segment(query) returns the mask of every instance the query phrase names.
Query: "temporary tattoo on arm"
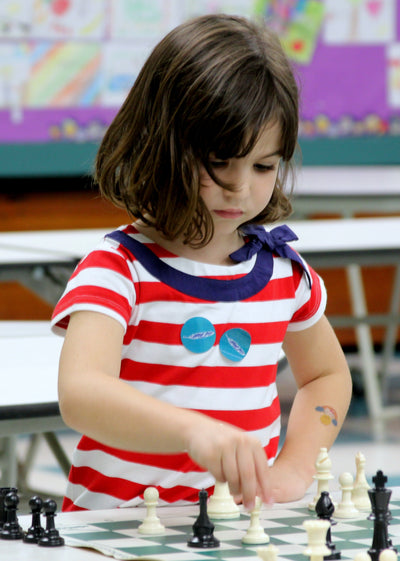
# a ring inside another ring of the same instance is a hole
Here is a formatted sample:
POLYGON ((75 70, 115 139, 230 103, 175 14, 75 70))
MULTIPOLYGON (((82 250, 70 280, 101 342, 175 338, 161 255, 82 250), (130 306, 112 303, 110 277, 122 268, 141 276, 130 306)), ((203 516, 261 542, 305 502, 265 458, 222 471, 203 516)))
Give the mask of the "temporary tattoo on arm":
POLYGON ((338 424, 336 411, 332 407, 324 405, 325 406, 318 406, 314 409, 321 413, 320 420, 322 424, 327 425, 333 424, 335 427, 338 424))

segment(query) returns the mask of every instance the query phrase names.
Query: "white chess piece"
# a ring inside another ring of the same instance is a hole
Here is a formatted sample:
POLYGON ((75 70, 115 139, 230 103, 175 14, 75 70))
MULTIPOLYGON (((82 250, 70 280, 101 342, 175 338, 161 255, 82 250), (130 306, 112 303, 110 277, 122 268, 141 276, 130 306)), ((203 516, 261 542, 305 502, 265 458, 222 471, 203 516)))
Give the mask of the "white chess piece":
POLYGON ((365 551, 366 552, 361 552, 355 555, 354 560, 355 561, 371 561, 371 558, 369 554, 365 551))
POLYGON ((310 561, 323 561, 323 558, 331 553, 330 549, 326 545, 326 538, 327 532, 330 526, 330 522, 327 520, 322 520, 317 519, 313 520, 306 520, 302 523, 307 533, 307 548, 302 552, 306 555, 310 557, 310 561))
POLYGON ((356 477, 354 483, 352 494, 352 500, 356 508, 361 511, 367 511, 371 510, 371 504, 368 493, 369 485, 365 475, 365 462, 366 464, 365 456, 360 452, 358 452, 355 457, 356 469, 356 477))
POLYGON ((156 508, 159 496, 158 490, 154 487, 148 487, 144 492, 144 502, 147 509, 146 515, 142 523, 138 528, 138 532, 142 534, 155 535, 161 535, 165 533, 165 527, 161 523, 159 519, 156 514, 156 508))
POLYGON ((322 491, 326 491, 329 492, 329 481, 335 477, 331 473, 332 464, 328 454, 327 448, 321 448, 316 460, 315 465, 316 469, 316 473, 313 477, 317 482, 317 493, 313 500, 308 505, 309 510, 315 511, 315 506, 321 495, 322 491))
POLYGON ((211 519, 232 519, 240 517, 240 507, 235 503, 233 498, 229 491, 228 483, 215 482, 214 494, 210 498, 207 507, 207 513, 211 519))
POLYGON ((261 500, 259 497, 256 497, 255 505, 254 509, 250 512, 250 524, 248 529, 245 535, 242 539, 242 542, 246 544, 251 544, 255 545, 260 544, 264 544, 269 542, 269 536, 265 532, 263 528, 260 523, 261 500))
POLYGON ((272 544, 269 544, 269 545, 257 548, 256 552, 259 558, 263 561, 277 561, 278 557, 278 547, 272 544))
POLYGON ((335 510, 334 514, 335 518, 357 518, 360 514, 356 508, 352 500, 353 480, 353 476, 349 472, 345 472, 340 475, 339 480, 340 485, 342 493, 342 497, 340 502, 335 510))
POLYGON ((397 561, 398 557, 396 552, 394 550, 388 549, 382 550, 379 556, 379 561, 397 561))

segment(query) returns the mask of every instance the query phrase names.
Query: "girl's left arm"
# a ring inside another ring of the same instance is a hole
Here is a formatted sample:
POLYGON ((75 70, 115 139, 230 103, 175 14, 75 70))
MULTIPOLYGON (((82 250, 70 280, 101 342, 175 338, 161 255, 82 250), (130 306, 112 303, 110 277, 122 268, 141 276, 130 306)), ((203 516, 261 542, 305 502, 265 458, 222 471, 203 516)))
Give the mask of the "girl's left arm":
POLYGON ((303 496, 312 482, 315 471, 315 462, 321 447, 330 448, 339 432, 345 418, 350 402, 352 390, 351 376, 344 354, 333 330, 326 317, 322 316, 314 326, 302 331, 287 332, 283 347, 298 387, 291 409, 284 444, 271 470, 271 475, 275 501, 282 502, 297 500, 303 496))

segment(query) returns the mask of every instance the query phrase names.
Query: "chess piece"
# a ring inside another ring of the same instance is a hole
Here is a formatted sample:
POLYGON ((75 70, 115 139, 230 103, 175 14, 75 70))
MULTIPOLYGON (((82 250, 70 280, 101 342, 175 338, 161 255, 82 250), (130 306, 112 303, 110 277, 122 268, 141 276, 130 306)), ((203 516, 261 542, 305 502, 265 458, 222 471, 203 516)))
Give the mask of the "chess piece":
POLYGON ((374 524, 373 539, 371 547, 368 551, 372 561, 379 561, 379 557, 383 550, 392 550, 396 553, 398 552, 393 546, 388 534, 389 512, 389 503, 392 491, 385 487, 388 478, 379 469, 373 478, 374 488, 368 490, 368 492, 371 503, 374 524))
POLYGON ((351 499, 353 487, 353 476, 349 472, 345 472, 340 475, 339 480, 340 485, 342 493, 342 498, 335 511, 335 516, 338 518, 355 518, 359 517, 359 513, 351 499))
POLYGON ((228 483, 223 483, 216 481, 214 488, 214 492, 209 500, 207 510, 208 514, 211 519, 232 519, 240 517, 240 511, 239 506, 235 503, 233 498, 229 491, 228 483))
POLYGON ((365 456, 360 452, 358 452, 355 457, 356 469, 356 475, 353 488, 352 495, 352 500, 356 508, 360 511, 370 511, 371 505, 368 494, 369 485, 365 475, 365 462, 366 464, 365 456))
POLYGON ((379 556, 379 561, 397 561, 398 558, 397 553, 395 550, 391 549, 386 549, 381 552, 379 556))
POLYGON ((323 561, 324 557, 330 554, 330 549, 325 544, 326 536, 330 523, 326 520, 304 520, 303 525, 307 533, 307 547, 303 553, 310 557, 310 561, 323 561))
POLYGON ((58 531, 55 527, 55 519, 57 506, 56 502, 52 499, 47 499, 44 503, 44 515, 46 518, 46 527, 42 537, 37 542, 39 546, 50 547, 55 547, 64 545, 64 539, 60 536, 58 531))
POLYGON ((313 477, 317 482, 317 492, 313 500, 308 505, 309 510, 315 511, 316 504, 320 497, 322 492, 325 491, 329 492, 329 481, 334 478, 331 472, 332 464, 328 454, 327 448, 322 447, 318 455, 315 465, 316 469, 316 473, 313 477))
POLYGON ((23 539, 23 531, 18 521, 17 513, 19 501, 19 498, 16 492, 10 491, 4 498, 4 506, 6 518, 0 533, 0 538, 3 539, 10 540, 23 539))
POLYGON ((6 512, 4 502, 5 497, 9 492, 13 492, 17 495, 17 489, 13 487, 1 487, 0 490, 0 531, 2 528, 5 521, 6 523, 6 512))
POLYGON ((258 497, 256 497, 255 505, 254 509, 250 512, 250 524, 248 529, 246 533, 242 539, 242 543, 255 545, 260 544, 264 544, 269 542, 269 536, 265 532, 263 528, 260 523, 261 499, 258 497))
POLYGON ((160 520, 156 514, 156 507, 158 502, 159 494, 158 490, 154 487, 148 487, 144 492, 144 500, 147 511, 146 516, 142 524, 138 528, 138 532, 142 534, 153 535, 161 535, 165 533, 165 527, 161 524, 160 520))
POLYGON ((336 546, 332 543, 331 534, 331 527, 337 523, 332 519, 332 515, 335 509, 332 501, 327 491, 322 491, 320 498, 317 502, 315 510, 317 515, 320 520, 326 520, 330 523, 327 531, 325 544, 330 549, 330 554, 324 557, 325 561, 332 560, 336 560, 341 558, 341 553, 336 550, 336 546))
POLYGON ((193 531, 193 536, 188 540, 187 544, 189 547, 204 548, 210 548, 219 547, 220 543, 218 539, 214 535, 214 525, 209 518, 207 512, 207 503, 208 495, 206 490, 202 489, 199 493, 199 500, 200 512, 198 517, 192 527, 193 531))
POLYGON ((360 552, 356 554, 353 561, 371 561, 371 558, 367 552, 360 552))
POLYGON ((41 526, 41 522, 40 515, 42 510, 43 504, 42 499, 38 496, 34 496, 29 500, 29 504, 31 511, 32 517, 32 521, 31 525, 28 529, 23 538, 24 543, 37 543, 44 534, 45 529, 41 526))
POLYGON ((263 561, 277 561, 278 557, 278 547, 272 544, 269 544, 269 545, 257 548, 256 552, 259 558, 263 561))

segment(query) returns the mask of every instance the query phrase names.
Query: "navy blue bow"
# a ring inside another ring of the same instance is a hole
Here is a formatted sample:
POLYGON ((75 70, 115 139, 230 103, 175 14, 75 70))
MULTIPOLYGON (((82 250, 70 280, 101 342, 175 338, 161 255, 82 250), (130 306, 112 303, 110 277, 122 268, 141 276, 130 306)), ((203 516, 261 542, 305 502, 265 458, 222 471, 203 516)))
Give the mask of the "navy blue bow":
POLYGON ((260 251, 263 247, 267 247, 272 251, 276 253, 281 257, 290 259, 299 263, 306 274, 310 289, 312 284, 310 274, 301 257, 285 242, 297 240, 298 238, 292 230, 287 225, 283 225, 276 227, 269 232, 262 226, 249 225, 242 228, 242 231, 248 240, 243 247, 230 254, 231 259, 237 262, 249 260, 252 256, 260 251))

